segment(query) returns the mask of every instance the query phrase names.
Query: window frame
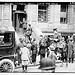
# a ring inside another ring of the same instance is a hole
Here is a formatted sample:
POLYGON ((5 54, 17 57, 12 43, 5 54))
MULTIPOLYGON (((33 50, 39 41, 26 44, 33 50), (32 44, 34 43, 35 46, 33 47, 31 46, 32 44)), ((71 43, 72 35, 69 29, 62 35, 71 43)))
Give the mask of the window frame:
POLYGON ((43 4, 39 5, 38 5, 38 22, 44 23, 48 22, 48 4, 42 5, 43 4), (40 21, 39 19, 42 19, 40 18, 42 17, 39 18, 39 15, 42 15, 40 14, 39 13, 40 12, 44 13, 45 12, 44 18, 45 20, 44 21, 40 21), (41 7, 46 6, 46 9, 39 9, 39 6, 43 6, 41 7))
POLYGON ((60 23, 63 24, 67 24, 67 18, 63 17, 60 17, 60 23), (61 21, 62 18, 62 23, 61 21))
POLYGON ((66 13, 66 17, 60 17, 60 23, 63 24, 67 24, 67 17, 68 13, 67 15, 68 9, 68 5, 66 4, 61 4, 61 7, 60 12, 65 12, 66 13), (62 11, 62 6, 65 6, 63 9, 65 8, 66 9, 62 11), (63 22, 61 22, 61 18, 63 18, 63 22))
POLYGON ((8 41, 3 43, 4 44, 0 44, 0 48, 2 46, 7 46, 12 45, 12 33, 5 33, 1 34, 0 32, 0 36, 4 36, 3 40, 4 42, 5 34, 8 34, 9 36, 9 43, 8 41))
POLYGON ((67 5, 64 4, 61 4, 61 10, 60 10, 61 12, 67 12, 67 9, 68 9, 67 5), (63 6, 64 8, 62 9, 63 6), (63 10, 65 8, 65 10, 63 10), (65 6, 65 7, 64 6, 65 6))

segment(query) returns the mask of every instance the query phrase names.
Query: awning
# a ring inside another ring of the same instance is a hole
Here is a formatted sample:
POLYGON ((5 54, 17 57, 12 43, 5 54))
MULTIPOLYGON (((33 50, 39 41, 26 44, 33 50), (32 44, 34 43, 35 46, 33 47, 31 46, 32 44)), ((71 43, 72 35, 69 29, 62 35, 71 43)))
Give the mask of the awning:
POLYGON ((16 11, 13 13, 19 13, 26 14, 26 12, 24 11, 16 11))
POLYGON ((69 36, 73 35, 73 33, 61 33, 62 36, 69 36))

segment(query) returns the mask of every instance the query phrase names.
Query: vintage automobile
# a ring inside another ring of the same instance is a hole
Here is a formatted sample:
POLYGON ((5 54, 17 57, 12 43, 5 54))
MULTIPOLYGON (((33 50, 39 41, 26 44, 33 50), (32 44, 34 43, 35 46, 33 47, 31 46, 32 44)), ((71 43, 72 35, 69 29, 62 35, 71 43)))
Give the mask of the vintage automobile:
POLYGON ((15 67, 14 65, 15 51, 16 51, 15 48, 15 31, 7 31, 3 32, 0 32, 0 72, 13 72, 15 67))

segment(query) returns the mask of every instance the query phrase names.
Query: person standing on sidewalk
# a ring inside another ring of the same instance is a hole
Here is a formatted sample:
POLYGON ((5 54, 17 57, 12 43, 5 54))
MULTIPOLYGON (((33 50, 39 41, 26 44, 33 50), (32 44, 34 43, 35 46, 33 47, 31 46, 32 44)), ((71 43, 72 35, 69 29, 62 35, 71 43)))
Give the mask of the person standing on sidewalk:
POLYGON ((68 55, 69 62, 70 64, 72 58, 72 62, 73 64, 74 56, 73 58, 74 52, 73 46, 74 48, 72 40, 70 37, 68 44, 68 55))
POLYGON ((46 38, 42 38, 39 43, 39 50, 40 60, 43 58, 45 58, 46 50, 46 45, 47 47, 45 40, 44 39, 46 38))
POLYGON ((29 61, 29 56, 30 58, 29 53, 29 49, 24 45, 25 46, 21 45, 20 49, 22 50, 20 51, 22 63, 23 72, 27 72, 27 68, 29 61))
POLYGON ((37 42, 35 38, 34 37, 31 48, 32 52, 32 61, 34 64, 35 65, 36 64, 36 60, 37 52, 37 42))
POLYGON ((61 68, 64 64, 63 65, 64 59, 64 52, 65 42, 63 36, 58 43, 57 46, 59 49, 61 55, 61 59, 62 63, 60 66, 61 68))

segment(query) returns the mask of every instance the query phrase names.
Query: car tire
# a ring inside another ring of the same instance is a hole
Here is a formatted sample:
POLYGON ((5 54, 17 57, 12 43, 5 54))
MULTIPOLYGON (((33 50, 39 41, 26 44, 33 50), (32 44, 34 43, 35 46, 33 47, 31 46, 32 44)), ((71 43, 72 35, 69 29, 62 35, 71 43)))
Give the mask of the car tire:
POLYGON ((12 61, 9 59, 4 59, 0 61, 0 71, 3 72, 9 72, 9 73, 14 71, 14 65, 13 61, 12 61))

